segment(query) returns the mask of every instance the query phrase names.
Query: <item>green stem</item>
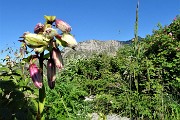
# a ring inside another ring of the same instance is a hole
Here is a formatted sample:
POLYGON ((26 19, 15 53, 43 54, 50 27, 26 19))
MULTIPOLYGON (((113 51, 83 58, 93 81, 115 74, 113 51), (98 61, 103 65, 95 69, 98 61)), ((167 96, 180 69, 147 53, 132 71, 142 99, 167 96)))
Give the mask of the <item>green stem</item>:
MULTIPOLYGON (((42 120, 43 118, 43 112, 45 100, 46 94, 45 93, 45 89, 44 84, 40 90, 39 88, 39 94, 38 109, 38 113, 36 119, 37 120, 42 120)), ((44 58, 43 60, 44 53, 43 51, 40 55, 39 61, 40 71, 41 69, 42 82, 43 84, 43 62, 44 58)))
POLYGON ((138 45, 137 47, 138 39, 138 14, 139 4, 139 0, 138 1, 136 9, 136 14, 135 27, 134 31, 135 41, 134 39, 135 45, 135 50, 136 52, 138 45))

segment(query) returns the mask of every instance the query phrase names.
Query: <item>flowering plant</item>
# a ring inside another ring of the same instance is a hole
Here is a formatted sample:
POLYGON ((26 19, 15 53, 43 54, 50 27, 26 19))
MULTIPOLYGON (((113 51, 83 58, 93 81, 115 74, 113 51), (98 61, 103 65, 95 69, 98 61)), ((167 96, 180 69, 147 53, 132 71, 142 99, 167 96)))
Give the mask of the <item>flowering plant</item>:
POLYGON ((45 88, 43 84, 43 70, 44 60, 47 60, 47 67, 46 65, 47 71, 47 79, 49 88, 52 89, 55 87, 56 72, 56 68, 61 69, 63 68, 63 61, 60 49, 57 47, 61 46, 65 47, 69 47, 73 49, 76 47, 77 43, 73 35, 70 33, 72 29, 70 25, 63 21, 59 19, 56 19, 56 16, 44 16, 44 17, 46 21, 44 24, 40 23, 37 24, 34 29, 34 33, 26 32, 21 36, 22 40, 18 40, 22 43, 21 52, 29 53, 26 48, 30 48, 34 54, 32 54, 26 58, 24 60, 29 63, 29 68, 30 76, 34 84, 39 90, 39 97, 38 108, 37 119, 42 119, 43 117, 43 112, 45 100, 45 88), (62 33, 58 34, 58 30, 61 30, 62 33), (39 60, 39 67, 37 64, 37 60, 39 60), (45 55, 44 52, 46 49, 47 53, 45 55))

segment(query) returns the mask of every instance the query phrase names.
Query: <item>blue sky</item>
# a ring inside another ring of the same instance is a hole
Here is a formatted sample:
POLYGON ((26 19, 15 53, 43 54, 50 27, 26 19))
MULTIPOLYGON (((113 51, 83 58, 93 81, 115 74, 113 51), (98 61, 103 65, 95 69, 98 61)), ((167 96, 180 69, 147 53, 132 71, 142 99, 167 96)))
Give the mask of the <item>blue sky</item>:
MULTIPOLYGON (((0 50, 7 48, 9 46, 16 48, 21 44, 17 41, 22 34, 27 31, 33 32, 36 23, 40 22, 44 23, 44 15, 54 15, 70 24, 72 27, 72 31, 71 33, 75 35, 76 40, 79 42, 92 39, 105 40, 128 40, 134 37, 135 10, 136 8, 137 0, 54 0, 50 1, 42 0, 28 0, 30 1, 22 0, 1 0, 0 3, 0 50)), ((160 23, 163 25, 167 25, 170 24, 174 17, 180 13, 180 0, 140 0, 139 13, 139 36, 144 37, 148 34, 151 34, 153 29, 156 29, 157 24, 160 23)))

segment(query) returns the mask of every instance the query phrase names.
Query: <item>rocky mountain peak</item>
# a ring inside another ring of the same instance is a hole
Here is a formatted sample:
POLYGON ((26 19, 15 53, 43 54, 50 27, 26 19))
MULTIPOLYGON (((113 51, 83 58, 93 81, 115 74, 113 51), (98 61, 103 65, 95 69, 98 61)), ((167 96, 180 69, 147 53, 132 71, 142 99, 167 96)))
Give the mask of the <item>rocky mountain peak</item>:
POLYGON ((109 40, 105 41, 97 40, 92 39, 94 40, 89 40, 81 42, 80 41, 74 51, 70 48, 64 48, 63 51, 63 58, 76 58, 78 56, 85 57, 89 57, 93 54, 96 54, 103 53, 111 55, 115 55, 117 50, 121 47, 124 46, 122 45, 127 43, 116 40, 109 40))

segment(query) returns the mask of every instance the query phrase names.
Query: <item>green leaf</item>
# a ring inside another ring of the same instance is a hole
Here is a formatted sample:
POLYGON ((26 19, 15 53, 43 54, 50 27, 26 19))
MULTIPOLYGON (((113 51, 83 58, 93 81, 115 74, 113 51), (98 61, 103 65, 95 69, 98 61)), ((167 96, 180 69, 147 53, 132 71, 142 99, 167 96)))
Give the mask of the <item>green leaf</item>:
POLYGON ((2 66, 4 67, 0 67, 0 73, 4 72, 8 72, 9 70, 9 68, 7 67, 2 66))

